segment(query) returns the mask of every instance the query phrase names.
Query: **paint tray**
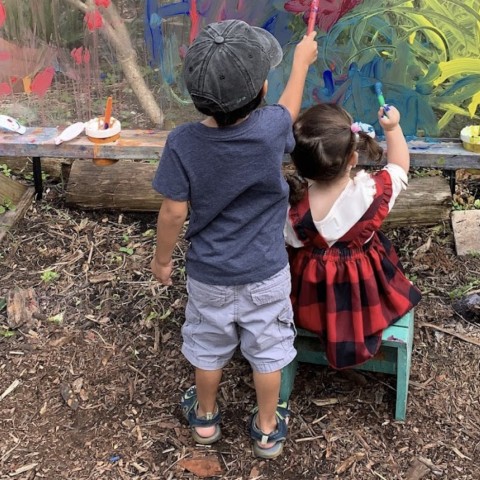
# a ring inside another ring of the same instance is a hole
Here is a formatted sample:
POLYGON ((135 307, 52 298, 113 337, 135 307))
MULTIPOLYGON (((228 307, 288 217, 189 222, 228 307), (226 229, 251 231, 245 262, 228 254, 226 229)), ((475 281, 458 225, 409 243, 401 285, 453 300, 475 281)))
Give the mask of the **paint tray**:
POLYGON ((460 135, 461 140, 465 149, 473 152, 480 153, 480 125, 470 125, 472 126, 467 126, 462 129, 460 135))

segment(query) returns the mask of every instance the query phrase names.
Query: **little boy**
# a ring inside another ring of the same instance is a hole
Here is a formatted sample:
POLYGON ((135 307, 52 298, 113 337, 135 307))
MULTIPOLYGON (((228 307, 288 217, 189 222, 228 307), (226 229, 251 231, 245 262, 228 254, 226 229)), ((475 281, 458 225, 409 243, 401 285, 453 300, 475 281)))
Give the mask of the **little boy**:
POLYGON ((195 442, 209 445, 220 438, 220 414, 216 399, 223 368, 231 358, 238 345, 252 368, 258 406, 249 421, 254 454, 263 458, 273 458, 281 454, 287 431, 288 411, 286 403, 279 401, 281 369, 297 355, 293 345, 295 330, 289 297, 291 285, 283 232, 288 203, 288 188, 281 171, 283 155, 293 149, 292 121, 298 116, 308 67, 318 58, 314 32, 304 38, 296 47, 291 74, 277 105, 258 108, 267 90, 267 74, 282 61, 282 50, 276 39, 267 31, 238 20, 228 20, 207 25, 187 51, 183 68, 186 85, 195 107, 207 117, 201 122, 182 125, 170 133, 152 186, 164 196, 157 223, 157 247, 151 266, 154 275, 161 284, 171 285, 172 253, 190 208, 189 226, 185 238, 191 242, 186 258, 188 300, 182 332, 183 340, 182 352, 195 369, 195 385, 186 391, 181 400, 183 412, 189 423, 195 442))

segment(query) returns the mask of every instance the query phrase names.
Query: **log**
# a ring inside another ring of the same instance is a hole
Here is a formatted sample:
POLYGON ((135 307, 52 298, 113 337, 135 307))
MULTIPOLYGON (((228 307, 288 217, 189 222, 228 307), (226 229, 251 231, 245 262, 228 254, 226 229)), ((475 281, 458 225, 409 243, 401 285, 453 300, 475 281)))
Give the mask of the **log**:
POLYGON ((151 185, 156 169, 156 165, 122 160, 112 165, 106 166, 98 166, 89 160, 75 160, 72 165, 66 191, 66 205, 74 205, 81 208, 94 210, 103 209, 112 209, 126 211, 158 211, 163 197, 152 189, 151 185))
MULTIPOLYGON (((95 165, 90 161, 76 160, 72 166, 66 192, 66 198, 67 204, 86 209, 117 209, 127 211, 158 211, 163 197, 153 190, 151 185, 157 166, 152 164, 121 161, 111 166, 101 167, 95 165)), ((449 219, 451 208, 451 197, 448 181, 442 177, 415 177, 411 179, 409 188, 401 193, 394 207, 385 224, 390 227, 417 225, 434 225, 449 219)))
POLYGON ((400 194, 390 214, 385 221, 384 225, 390 227, 396 227, 416 225, 420 225, 424 226, 433 225, 449 220, 451 211, 452 202, 452 198, 447 178, 436 176, 427 176, 425 177, 414 177, 410 179, 408 189, 400 194))

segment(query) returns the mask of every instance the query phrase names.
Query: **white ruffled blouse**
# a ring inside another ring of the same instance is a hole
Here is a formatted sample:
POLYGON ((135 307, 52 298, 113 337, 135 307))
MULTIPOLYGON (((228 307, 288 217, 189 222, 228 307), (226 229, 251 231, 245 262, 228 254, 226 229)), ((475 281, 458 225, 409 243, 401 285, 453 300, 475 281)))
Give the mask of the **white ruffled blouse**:
MULTIPOLYGON (((365 170, 361 170, 351 179, 333 205, 330 211, 322 220, 313 222, 317 229, 329 246, 334 244, 358 222, 373 202, 376 191, 375 182, 371 174, 367 173, 365 170)), ((407 188, 408 184, 408 177, 405 171, 399 166, 395 164, 388 164, 384 168, 390 175, 392 182, 392 196, 389 202, 389 211, 391 210, 397 198, 401 191, 407 188)), ((287 213, 287 219, 284 230, 285 241, 289 245, 295 248, 299 248, 304 245, 298 238, 292 226, 287 213)))

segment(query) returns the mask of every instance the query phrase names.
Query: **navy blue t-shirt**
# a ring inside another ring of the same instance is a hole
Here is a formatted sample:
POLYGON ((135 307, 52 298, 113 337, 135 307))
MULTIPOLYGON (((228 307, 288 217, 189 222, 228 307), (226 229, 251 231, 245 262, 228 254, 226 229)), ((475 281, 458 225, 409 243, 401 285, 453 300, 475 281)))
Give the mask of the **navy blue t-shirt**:
POLYGON ((284 154, 292 151, 294 143, 290 113, 283 106, 275 105, 257 109, 244 121, 236 125, 224 128, 212 128, 199 123, 188 123, 176 128, 169 134, 153 183, 153 189, 173 200, 190 202, 190 218, 186 236, 190 243, 186 258, 187 274, 196 280, 209 284, 226 285, 238 285, 265 280, 285 267, 288 261, 283 234, 288 204, 288 186, 282 175, 281 167, 284 154))

